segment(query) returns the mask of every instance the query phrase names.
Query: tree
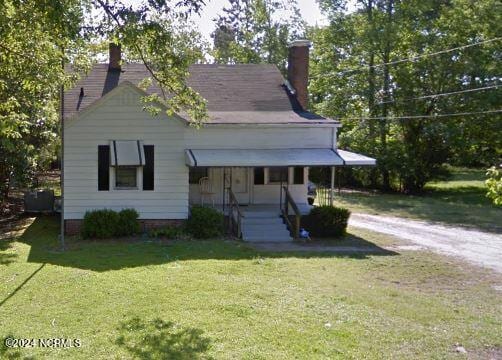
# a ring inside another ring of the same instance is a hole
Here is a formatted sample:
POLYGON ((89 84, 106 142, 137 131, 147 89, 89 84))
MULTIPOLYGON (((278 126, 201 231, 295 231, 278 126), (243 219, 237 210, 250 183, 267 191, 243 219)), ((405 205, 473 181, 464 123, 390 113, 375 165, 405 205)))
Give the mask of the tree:
POLYGON ((214 42, 213 55, 216 63, 268 63, 275 64, 285 73, 287 62, 287 48, 290 41, 301 37, 304 29, 304 23, 300 15, 296 1, 258 0, 230 0, 230 6, 223 9, 224 14, 219 16, 216 20, 216 28, 212 35, 214 42))
POLYGON ((488 190, 486 196, 492 200, 495 205, 502 206, 502 173, 501 169, 497 169, 496 167, 492 167, 487 170, 486 176, 487 175, 486 185, 488 190))
POLYGON ((329 27, 308 29, 314 41, 310 89, 315 109, 328 117, 340 117, 344 125, 340 137, 341 145, 377 157, 379 172, 370 174, 352 170, 352 174, 360 183, 387 189, 391 187, 408 192, 420 192, 427 181, 445 176, 444 163, 460 164, 493 163, 495 158, 500 157, 501 139, 500 117, 493 114, 449 117, 448 114, 478 112, 496 110, 501 100, 501 93, 496 89, 484 92, 468 92, 444 96, 432 95, 493 86, 497 84, 501 66, 497 47, 501 44, 495 40, 502 27, 499 14, 500 4, 493 0, 473 2, 465 0, 446 1, 418 0, 405 1, 393 0, 368 0, 356 2, 356 11, 346 12, 347 1, 321 1, 324 11, 329 14, 330 23, 329 27), (459 49, 443 52, 452 48, 459 49))
POLYGON ((57 146, 60 90, 62 86, 68 87, 75 82, 79 75, 87 70, 94 59, 93 49, 96 43, 111 40, 122 45, 130 60, 143 62, 150 72, 151 77, 162 88, 162 96, 151 96, 144 99, 150 109, 154 110, 152 101, 159 101, 168 106, 170 112, 184 110, 189 114, 195 126, 204 120, 206 113, 204 100, 185 83, 189 65, 201 58, 200 37, 183 24, 188 14, 199 11, 203 0, 185 0, 174 3, 165 0, 143 1, 133 6, 126 1, 88 0, 64 0, 51 2, 31 0, 1 0, 0 6, 0 201, 7 197, 12 181, 20 185, 29 184, 35 170, 52 154, 46 150, 57 146), (73 71, 69 72, 63 69, 63 64, 71 64, 73 71))
POLYGON ((62 48, 68 48, 68 55, 74 59, 76 66, 84 65, 77 39, 78 27, 70 20, 81 17, 81 11, 74 2, 69 1, 63 6, 42 6, 36 1, 17 2, 11 1, 3 1, 0 7, 0 180, 0 201, 7 197, 12 181, 18 184, 23 184, 32 180, 35 172, 52 155, 46 150, 55 147, 58 118, 58 96, 60 85, 69 83, 73 77, 62 70, 62 48))

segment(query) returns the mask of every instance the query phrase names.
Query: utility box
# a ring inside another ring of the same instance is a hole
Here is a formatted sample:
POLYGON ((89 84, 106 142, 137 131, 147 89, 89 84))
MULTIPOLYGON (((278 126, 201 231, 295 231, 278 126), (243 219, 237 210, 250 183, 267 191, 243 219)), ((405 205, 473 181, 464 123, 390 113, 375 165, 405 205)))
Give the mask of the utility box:
POLYGON ((53 212, 55 199, 54 192, 53 190, 33 190, 35 191, 24 192, 24 204, 25 212, 53 212))

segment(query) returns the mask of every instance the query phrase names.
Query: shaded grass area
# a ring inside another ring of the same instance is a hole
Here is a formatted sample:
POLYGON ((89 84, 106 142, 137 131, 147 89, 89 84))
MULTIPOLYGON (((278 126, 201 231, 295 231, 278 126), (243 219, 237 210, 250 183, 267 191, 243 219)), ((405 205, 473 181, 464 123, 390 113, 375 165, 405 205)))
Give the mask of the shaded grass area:
POLYGON ((487 231, 502 232, 502 207, 496 207, 485 197, 486 191, 484 183, 484 170, 468 169, 452 169, 453 177, 447 181, 436 182, 427 184, 425 193, 420 196, 363 192, 351 192, 343 191, 339 196, 335 196, 335 204, 349 208, 353 211, 407 217, 440 222, 455 225, 482 229, 487 231))
MULTIPOLYGON (((256 251, 240 243, 222 240, 161 242, 136 240, 110 241, 102 243, 71 240, 67 252, 59 252, 57 245, 58 219, 45 217, 26 222, 27 229, 10 240, 3 240, 0 256, 7 256, 10 260, 0 265, 0 337, 39 338, 61 337, 82 340, 81 348, 55 349, 8 349, 0 346, 0 359, 31 357, 85 359, 135 358, 142 359, 214 359, 368 358, 459 358, 453 349, 460 342, 472 355, 502 347, 502 297, 491 286, 502 282, 500 277, 430 253, 404 252, 393 256, 371 255, 360 256, 311 253, 272 253, 256 251)), ((392 244, 395 239, 350 228, 352 238, 344 241, 364 241, 378 246, 392 244)))

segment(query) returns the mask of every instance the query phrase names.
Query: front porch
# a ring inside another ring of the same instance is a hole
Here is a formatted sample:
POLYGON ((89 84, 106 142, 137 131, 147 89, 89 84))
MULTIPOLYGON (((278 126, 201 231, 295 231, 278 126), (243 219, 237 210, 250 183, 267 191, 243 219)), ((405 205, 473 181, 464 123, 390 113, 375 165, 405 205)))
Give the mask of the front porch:
POLYGON ((209 205, 221 210, 229 219, 231 228, 236 235, 244 240, 259 242, 278 242, 289 241, 300 238, 300 217, 308 213, 312 207, 308 202, 309 166, 326 166, 331 168, 331 193, 333 195, 335 166, 354 165, 373 165, 375 160, 361 155, 340 150, 326 149, 224 149, 199 150, 191 149, 185 151, 186 163, 189 167, 189 204, 209 205))
POLYGON ((192 167, 189 171, 189 201, 191 205, 209 205, 222 208, 229 203, 228 189, 231 189, 235 196, 239 206, 260 209, 275 208, 280 209, 281 197, 281 190, 285 185, 298 205, 305 207, 308 203, 307 197, 308 189, 308 167, 262 167, 258 168, 250 167, 192 167))

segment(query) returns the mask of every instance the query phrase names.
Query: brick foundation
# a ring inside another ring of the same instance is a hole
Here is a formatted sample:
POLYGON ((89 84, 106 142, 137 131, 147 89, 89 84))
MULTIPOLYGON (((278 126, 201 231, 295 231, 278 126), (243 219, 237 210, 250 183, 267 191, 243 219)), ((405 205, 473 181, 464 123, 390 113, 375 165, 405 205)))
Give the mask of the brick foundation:
MULTIPOLYGON (((185 220, 181 219, 145 219, 140 221, 142 231, 147 231, 151 229, 158 228, 166 226, 180 226, 184 224, 185 220)), ((73 219, 69 220, 65 220, 65 235, 77 235, 80 231, 82 223, 82 219, 73 219)))

